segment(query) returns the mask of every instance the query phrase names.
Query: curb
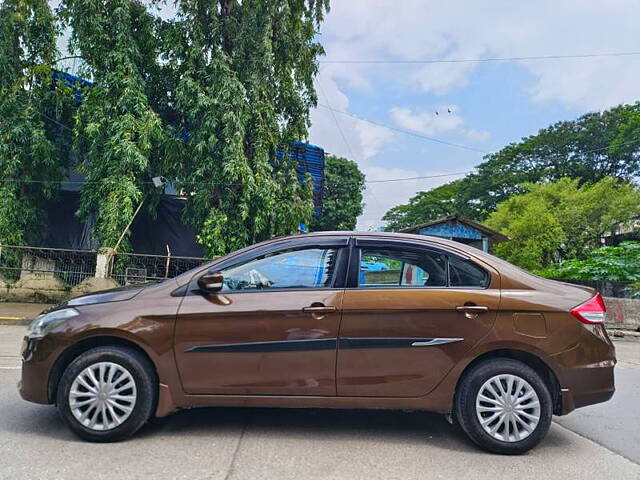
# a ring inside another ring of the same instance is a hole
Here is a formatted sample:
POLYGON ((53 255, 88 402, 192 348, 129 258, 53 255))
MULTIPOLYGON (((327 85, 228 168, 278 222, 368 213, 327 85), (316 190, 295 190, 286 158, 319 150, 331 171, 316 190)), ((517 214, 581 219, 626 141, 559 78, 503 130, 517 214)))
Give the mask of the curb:
POLYGON ((614 329, 607 329, 607 332, 612 341, 640 341, 640 332, 632 330, 614 329))
POLYGON ((0 317, 0 325, 4 326, 8 325, 9 326, 25 326, 30 324, 33 319, 32 318, 16 317, 10 317, 0 317))

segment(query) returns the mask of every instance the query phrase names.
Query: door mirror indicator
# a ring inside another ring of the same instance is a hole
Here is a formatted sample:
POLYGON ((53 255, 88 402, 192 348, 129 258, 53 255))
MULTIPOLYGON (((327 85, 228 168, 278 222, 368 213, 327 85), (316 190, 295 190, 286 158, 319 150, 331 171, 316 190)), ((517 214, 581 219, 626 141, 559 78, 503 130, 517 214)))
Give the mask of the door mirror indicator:
POLYGON ((197 282, 199 287, 202 292, 207 293, 215 293, 220 291, 223 287, 223 274, 220 272, 211 272, 203 275, 199 278, 197 282))

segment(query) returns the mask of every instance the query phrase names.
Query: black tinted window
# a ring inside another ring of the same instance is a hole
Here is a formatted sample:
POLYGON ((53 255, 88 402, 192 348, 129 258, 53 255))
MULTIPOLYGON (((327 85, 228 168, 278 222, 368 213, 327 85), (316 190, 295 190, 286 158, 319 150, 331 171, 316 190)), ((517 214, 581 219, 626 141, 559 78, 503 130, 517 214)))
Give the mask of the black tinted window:
POLYGON ((486 271, 470 261, 461 259, 452 255, 449 260, 450 287, 474 287, 487 288, 490 282, 490 276, 486 271))

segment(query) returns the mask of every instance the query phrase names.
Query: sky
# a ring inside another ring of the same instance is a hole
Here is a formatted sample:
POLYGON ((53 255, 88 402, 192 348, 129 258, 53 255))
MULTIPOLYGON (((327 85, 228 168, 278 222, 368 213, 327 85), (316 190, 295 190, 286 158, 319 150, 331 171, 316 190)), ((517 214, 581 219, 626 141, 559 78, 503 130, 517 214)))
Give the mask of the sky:
POLYGON ((328 152, 355 160, 370 182, 401 178, 455 173, 459 175, 429 179, 367 184, 364 214, 357 220, 360 231, 383 227, 382 215, 390 208, 404 202, 417 193, 461 177, 460 173, 472 170, 486 155, 558 121, 574 119, 585 113, 640 100, 640 55, 485 62, 433 63, 331 63, 335 61, 381 60, 385 61, 446 60, 601 54, 640 52, 640 4, 637 0, 471 1, 401 0, 334 0, 318 36, 327 54, 320 59, 320 73, 315 81, 320 104, 311 114, 310 141, 328 152))

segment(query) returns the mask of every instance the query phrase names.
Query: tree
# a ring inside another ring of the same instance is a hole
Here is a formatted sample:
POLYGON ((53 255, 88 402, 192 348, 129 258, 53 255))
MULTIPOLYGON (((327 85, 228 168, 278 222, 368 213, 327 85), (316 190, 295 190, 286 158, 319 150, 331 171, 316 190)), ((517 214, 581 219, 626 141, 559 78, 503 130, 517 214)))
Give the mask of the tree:
POLYGON ((317 101, 312 79, 317 73, 317 57, 324 52, 315 35, 328 7, 328 0, 276 0, 267 2, 256 0, 184 0, 176 3, 176 17, 168 20, 154 15, 144 0, 62 0, 59 12, 61 23, 71 31, 70 50, 84 59, 84 72, 95 84, 85 91, 69 128, 73 130, 75 157, 87 181, 81 193, 81 217, 95 219, 94 235, 102 246, 114 246, 144 198, 151 210, 157 197, 150 178, 163 175, 186 194, 185 220, 199 231, 198 238, 210 255, 223 254, 256 241, 295 231, 300 223, 310 221, 312 209, 312 188, 310 180, 301 185, 297 178, 295 163, 286 152, 276 160, 276 152, 307 136, 310 109, 317 101))
POLYGON ((168 107, 163 117, 174 137, 167 152, 178 185, 189 192, 186 217, 200 232, 199 239, 210 254, 223 254, 256 241, 295 231, 301 222, 309 223, 313 207, 311 182, 301 186, 296 177, 296 166, 286 153, 274 163, 277 150, 307 136, 310 109, 317 100, 312 80, 317 70, 316 57, 324 51, 315 40, 317 29, 328 6, 327 0, 247 0, 240 2, 233 0, 183 0, 177 4, 177 18, 165 27, 167 68, 176 82, 170 98, 162 103, 168 107))
POLYGON ((359 169, 356 163, 345 158, 329 155, 325 158, 325 180, 323 190, 323 208, 322 215, 314 218, 311 224, 311 230, 316 231, 345 230, 355 230, 357 218, 362 212, 364 206, 363 199, 363 192, 365 188, 365 176, 359 169))
POLYGON ((74 136, 79 168, 85 175, 87 183, 82 187, 80 213, 83 218, 95 217, 94 237, 102 246, 115 247, 121 233, 125 230, 142 198, 149 179, 150 154, 162 138, 162 126, 159 116, 153 111, 148 98, 146 75, 158 56, 153 18, 142 3, 134 0, 108 0, 97 2, 90 0, 62 0, 61 19, 71 28, 71 49, 82 56, 96 86, 85 90, 75 118, 74 136))
POLYGON ((558 263, 564 259, 583 259, 594 249, 600 246, 602 236, 611 231, 618 225, 640 214, 640 194, 630 184, 611 177, 607 177, 597 182, 580 185, 580 180, 565 178, 557 181, 537 184, 524 184, 525 193, 513 196, 499 205, 486 221, 486 225, 510 237, 510 241, 496 245, 495 254, 528 270, 539 270, 558 263))
POLYGON ((460 214, 481 221, 494 211, 497 205, 514 195, 525 193, 525 183, 550 182, 567 177, 579 179, 580 183, 596 182, 606 176, 628 181, 636 177, 640 172, 640 104, 618 106, 606 111, 586 114, 573 121, 559 122, 487 156, 474 172, 464 178, 429 191, 420 193, 411 199, 408 204, 395 207, 384 216, 390 221, 389 228, 394 229, 426 222, 437 218, 439 210, 460 214))
POLYGON ((0 5, 0 176, 3 180, 0 184, 0 244, 23 244, 36 238, 41 230, 40 203, 55 194, 55 181, 62 177, 62 166, 58 163, 57 146, 51 139, 51 127, 46 125, 44 115, 54 116, 55 92, 52 88, 50 66, 56 56, 56 41, 57 31, 54 16, 46 0, 5 0, 0 5))
POLYGON ((396 231, 432 221, 458 213, 464 216, 467 215, 467 209, 458 202, 459 191, 462 180, 450 182, 425 192, 420 192, 409 200, 408 204, 396 206, 391 209, 384 215, 383 220, 388 222, 385 228, 386 231, 396 231))
POLYGON ((551 267, 541 272, 544 276, 557 279, 578 280, 600 280, 626 282, 640 282, 640 242, 628 241, 622 243, 618 246, 608 246, 596 249, 585 260, 567 260, 556 266, 551 267))

